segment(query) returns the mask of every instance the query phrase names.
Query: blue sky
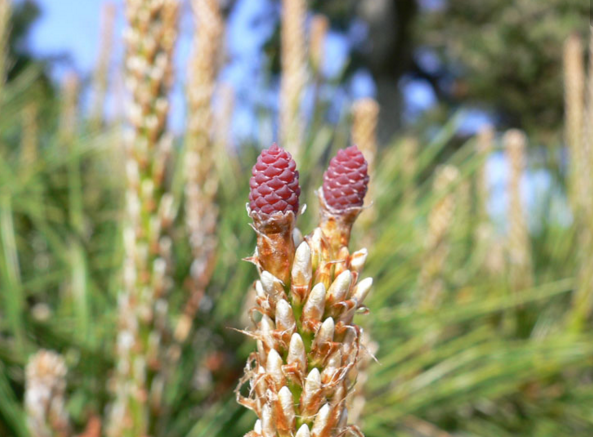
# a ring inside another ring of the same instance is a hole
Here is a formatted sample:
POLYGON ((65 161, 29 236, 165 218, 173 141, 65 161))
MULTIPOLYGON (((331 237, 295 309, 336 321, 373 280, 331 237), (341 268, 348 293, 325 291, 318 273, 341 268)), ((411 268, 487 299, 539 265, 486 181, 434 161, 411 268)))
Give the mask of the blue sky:
POLYGON ((42 10, 42 17, 35 25, 30 36, 29 45, 34 53, 42 55, 52 55, 66 53, 72 56, 75 68, 80 72, 85 73, 90 72, 95 61, 98 44, 98 37, 100 30, 100 13, 102 0, 36 0, 42 10))
MULTIPOLYGON (((237 95, 237 104, 234 127, 238 136, 252 135, 255 124, 251 104, 266 99, 268 104, 275 97, 264 92, 264 78, 262 68, 265 59, 260 48, 274 29, 274 20, 258 19, 267 17, 274 9, 272 0, 240 0, 228 20, 227 44, 228 56, 231 61, 221 74, 221 80, 232 83, 237 95)), ((101 24, 101 8, 105 0, 37 0, 42 10, 42 17, 35 25, 29 38, 28 44, 33 53, 40 56, 67 55, 68 61, 57 64, 51 73, 53 78, 58 81, 68 69, 73 69, 84 79, 90 76, 97 57, 101 24)), ((182 9, 180 25, 180 35, 176 53, 177 79, 173 95, 174 114, 172 118, 173 128, 177 130, 182 129, 184 100, 183 96, 187 59, 190 53, 193 24, 187 0, 182 9)), ((337 74, 337 70, 346 61, 347 51, 343 38, 335 34, 330 34, 327 41, 327 52, 326 73, 331 76, 337 74)), ((118 6, 116 42, 123 26, 122 0, 113 2, 118 6)), ((121 44, 116 44, 113 63, 116 67, 122 55, 121 44)), ((112 76, 117 83, 117 67, 112 76)), ((372 91, 363 87, 363 93, 372 91)))
MULTIPOLYGON (((232 61, 221 74, 221 79, 233 83, 238 99, 234 127, 238 137, 252 135, 255 124, 252 109, 244 103, 264 100, 268 103, 276 98, 264 92, 265 85, 261 67, 265 61, 261 47, 274 28, 273 20, 257 19, 267 17, 274 8, 272 0, 240 0, 230 17, 228 23, 227 44, 229 57, 232 61)), ((34 54, 41 56, 67 55, 69 61, 60 63, 51 71, 54 79, 59 80, 66 71, 73 68, 84 79, 89 77, 96 62, 101 24, 101 8, 105 0, 36 0, 42 10, 42 17, 34 26, 28 42, 34 54)), ((183 87, 187 57, 191 49, 191 35, 193 26, 189 10, 185 1, 180 28, 180 37, 177 52, 177 81, 173 104, 177 114, 183 114, 183 87)), ((348 47, 345 36, 331 31, 326 39, 326 60, 323 70, 327 77, 334 77, 339 74, 347 59, 348 47)), ((420 82, 406 84, 406 99, 413 113, 420 113, 434 102, 431 90, 420 82)), ((353 98, 374 94, 374 87, 368 74, 361 72, 356 75, 349 89, 353 98)), ((117 39, 123 25, 121 1, 114 1, 118 8, 117 39)), ((184 122, 181 115, 172 119, 174 129, 181 129, 184 122)), ((116 44, 115 65, 121 57, 121 46, 116 44)))
MULTIPOLYGON (((99 44, 101 9, 106 0, 36 0, 42 10, 42 17, 34 26, 28 42, 33 53, 42 56, 67 55, 70 61, 58 64, 51 73, 58 81, 66 70, 73 68, 85 79, 89 77, 96 61, 99 44)), ((252 110, 241 103, 262 99, 262 88, 254 85, 258 83, 263 86, 261 72, 264 58, 260 48, 274 28, 273 20, 257 19, 267 17, 274 8, 272 0, 239 0, 228 22, 227 46, 231 62, 221 75, 222 80, 232 83, 239 98, 237 110, 238 114, 235 127, 239 135, 248 135, 254 124, 248 115, 252 110)), ((182 93, 187 58, 191 49, 191 35, 193 26, 187 0, 185 1, 180 28, 180 35, 177 53, 177 88, 174 94, 174 106, 180 114, 184 105, 182 93)), ((431 88, 425 82, 402 80, 407 111, 407 119, 413 119, 432 106, 436 100, 431 88)), ((326 60, 323 71, 328 78, 338 75, 348 57, 348 42, 344 35, 330 32, 326 41, 326 60)), ((368 74, 361 72, 355 76, 350 88, 353 98, 373 95, 374 87, 368 74)), ((477 111, 470 111, 464 123, 464 130, 473 131, 487 120, 484 114, 477 111)), ((123 28, 122 0, 114 0, 118 8, 116 39, 123 28)), ((435 7, 443 0, 422 0, 423 7, 435 7)), ((115 44, 114 65, 121 59, 121 44, 115 44)), ((175 128, 182 128, 182 116, 174 120, 175 128)), ((269 100, 275 96, 264 96, 269 100)))

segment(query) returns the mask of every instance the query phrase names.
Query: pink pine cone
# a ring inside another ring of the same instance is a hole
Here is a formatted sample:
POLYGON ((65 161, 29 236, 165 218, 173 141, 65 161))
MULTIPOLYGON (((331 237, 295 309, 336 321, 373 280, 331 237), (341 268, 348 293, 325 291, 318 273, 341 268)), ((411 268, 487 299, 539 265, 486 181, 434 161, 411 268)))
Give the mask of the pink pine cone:
POLYGON ((296 164, 289 153, 275 144, 268 149, 262 151, 252 169, 252 175, 250 182, 249 206, 252 211, 267 214, 273 214, 277 212, 286 213, 292 211, 295 215, 298 214, 300 189, 299 182, 299 173, 296 169, 296 164))
POLYGON ((368 166, 364 156, 356 146, 351 146, 345 149, 340 149, 335 157, 331 159, 328 169, 324 174, 323 191, 324 198, 328 206, 337 211, 342 212, 353 207, 362 207, 368 187, 369 177, 367 168, 368 166))

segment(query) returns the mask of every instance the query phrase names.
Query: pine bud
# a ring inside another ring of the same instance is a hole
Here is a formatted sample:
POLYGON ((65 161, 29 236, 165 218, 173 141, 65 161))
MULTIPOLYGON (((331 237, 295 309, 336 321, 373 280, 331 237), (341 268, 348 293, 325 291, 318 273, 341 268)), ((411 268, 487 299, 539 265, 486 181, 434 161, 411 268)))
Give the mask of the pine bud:
POLYGON ((260 322, 260 326, 259 330, 262 342, 263 342, 266 350, 267 351, 274 348, 276 344, 274 337, 274 332, 275 328, 274 323, 271 318, 266 315, 265 314, 260 322))
POLYGON ((365 278, 358 283, 355 287, 352 294, 358 305, 358 307, 362 305, 372 286, 373 282, 373 278, 365 278))
POLYGON ((313 341, 311 349, 313 361, 313 364, 318 365, 322 363, 328 355, 332 348, 332 344, 335 330, 335 321, 330 317, 323 322, 313 341))
POLYGON ((339 275, 333 282, 329 288, 327 292, 327 307, 342 301, 347 297, 352 281, 352 275, 350 271, 346 270, 339 275))
POLYGON ((269 404, 265 404, 262 409, 262 431, 261 433, 262 437, 276 437, 276 427, 275 418, 273 412, 273 410, 269 404))
POLYGON ((276 327, 279 332, 282 339, 287 344, 296 328, 296 324, 291 306, 286 300, 282 299, 283 300, 278 301, 276 308, 276 327))
POLYGON ((266 371, 272 378, 276 386, 277 391, 278 390, 285 385, 285 378, 282 369, 283 364, 282 359, 278 353, 275 349, 271 349, 268 354, 266 366, 266 371))
POLYGON ((293 395, 288 387, 284 386, 278 393, 278 397, 281 409, 281 413, 283 417, 278 426, 279 430, 285 434, 290 435, 290 431, 295 427, 296 423, 296 419, 295 415, 293 395))
POLYGON ((325 404, 320 410, 319 413, 315 419, 312 430, 312 437, 321 437, 327 435, 324 431, 328 426, 330 420, 331 414, 331 408, 329 404, 325 404))
POLYGON ((369 177, 367 170, 367 163, 363 155, 356 146, 352 146, 338 151, 337 155, 331 160, 328 168, 324 175, 323 190, 323 194, 326 202, 329 207, 338 212, 343 213, 349 209, 362 207, 368 187, 369 177))
POLYGON ((298 215, 300 189, 299 182, 299 174, 296 168, 296 163, 288 152, 274 144, 271 148, 262 151, 252 169, 252 176, 250 183, 249 207, 254 212, 271 215, 275 213, 286 213, 291 212, 298 215))
POLYGON ((260 278, 262 286, 265 292, 270 296, 271 300, 275 306, 276 302, 280 299, 286 299, 286 296, 282 282, 269 272, 263 271, 261 274, 260 278))
POLYGON ((312 289, 303 310, 303 322, 304 328, 312 332, 321 321, 324 313, 326 291, 323 283, 319 283, 312 289))
POLYGON ((301 413, 305 421, 317 413, 319 404, 324 399, 320 396, 322 387, 320 371, 315 367, 309 374, 306 379, 303 391, 300 399, 301 413))
POLYGON ((292 335, 289 347, 287 359, 287 363, 289 366, 293 366, 295 371, 302 375, 306 372, 307 368, 307 359, 305 346, 301 336, 297 333, 292 335))
POLYGON ((306 242, 302 242, 298 247, 295 254, 295 257, 292 268, 292 273, 291 292, 293 301, 298 304, 302 302, 306 297, 310 282, 312 278, 312 266, 311 251, 308 244, 306 242))
POLYGON ((352 254, 350 262, 350 266, 351 270, 359 274, 363 271, 366 260, 368 256, 368 249, 364 248, 357 251, 352 254))
POLYGON ((321 220, 320 227, 325 237, 330 242, 332 258, 337 254, 341 247, 348 247, 352 225, 361 211, 366 193, 368 188, 369 178, 366 159, 355 145, 345 149, 339 150, 336 156, 331 160, 328 168, 323 177, 324 181, 322 188, 319 193, 321 208, 321 220))
POLYGON ((256 255, 252 259, 261 270, 266 270, 281 281, 287 284, 290 279, 290 272, 294 255, 294 245, 293 234, 295 217, 298 213, 300 189, 299 182, 299 174, 296 168, 296 164, 289 153, 274 144, 270 149, 263 150, 252 170, 252 176, 250 180, 249 213, 253 220, 258 235, 256 255))
POLYGON ((299 429, 295 437, 310 437, 310 432, 308 426, 305 424, 299 428, 299 429))
POLYGON ((342 364, 342 352, 338 349, 329 357, 326 365, 321 374, 322 382, 325 385, 330 385, 334 380, 334 379, 339 372, 342 364))
POLYGON ((262 423, 260 419, 258 419, 255 424, 254 426, 254 430, 256 434, 261 434, 262 432, 262 423))

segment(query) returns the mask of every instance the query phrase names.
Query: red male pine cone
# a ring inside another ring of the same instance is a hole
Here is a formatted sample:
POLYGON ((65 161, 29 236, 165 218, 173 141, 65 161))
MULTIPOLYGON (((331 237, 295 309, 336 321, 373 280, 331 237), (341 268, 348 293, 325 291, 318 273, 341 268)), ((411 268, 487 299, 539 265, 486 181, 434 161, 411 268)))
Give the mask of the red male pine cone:
POLYGON ((298 213, 300 189, 299 182, 299 173, 296 169, 296 163, 288 152, 275 144, 268 149, 262 151, 252 169, 252 175, 250 182, 249 206, 252 211, 271 215, 277 212, 286 213, 292 211, 295 215, 298 213))
POLYGON ((323 196, 327 205, 335 211, 342 212, 354 207, 362 207, 365 195, 368 187, 369 177, 367 169, 368 165, 363 155, 356 146, 351 146, 347 148, 339 150, 336 156, 331 159, 328 170, 324 173, 323 192, 323 196))

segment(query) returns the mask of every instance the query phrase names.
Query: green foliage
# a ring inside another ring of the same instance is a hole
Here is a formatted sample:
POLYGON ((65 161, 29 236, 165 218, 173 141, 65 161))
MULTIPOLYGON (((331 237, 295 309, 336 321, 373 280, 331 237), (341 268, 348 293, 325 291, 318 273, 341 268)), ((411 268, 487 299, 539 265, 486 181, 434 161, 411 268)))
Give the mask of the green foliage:
MULTIPOLYGON (((443 303, 433 309, 418 308, 418 279, 425 256, 427 216, 443 194, 432 192, 434 166, 446 161, 459 169, 462 180, 474 185, 481 162, 472 138, 451 154, 451 143, 458 141, 460 113, 437 131, 417 136, 420 152, 411 172, 399 140, 380 149, 374 181, 376 222, 366 229, 359 223, 355 228, 353 249, 368 243, 369 259, 364 276, 374 277, 374 288, 367 302, 371 314, 356 316, 379 347, 365 390, 368 399, 362 425, 367 437, 471 436, 475 437, 589 435, 593 429, 593 332, 590 323, 579 333, 570 329, 579 237, 575 229, 552 219, 547 208, 535 209, 532 218, 537 224, 532 233, 535 288, 511 291, 505 273, 492 274, 485 266, 492 247, 480 245, 476 235, 479 214, 473 214, 464 227, 451 234, 450 254, 442 274, 445 285, 443 303)), ((28 437, 23 401, 27 358, 41 347, 63 354, 69 367, 67 408, 77 433, 82 431, 93 414, 102 416, 110 402, 117 326, 117 297, 121 289, 123 192, 124 173, 121 128, 115 123, 95 132, 81 119, 75 140, 65 145, 57 132, 55 106, 50 102, 41 109, 46 116, 40 126, 38 160, 25 167, 20 159, 21 113, 38 95, 34 91, 39 72, 30 67, 7 85, 0 101, 0 353, 0 436, 28 437)), ((245 211, 250 171, 260 145, 242 143, 235 154, 220 148, 215 165, 222 181, 217 199, 220 209, 216 266, 187 343, 182 345, 179 363, 170 370, 164 405, 155 436, 186 437, 240 436, 253 426, 254 415, 236 404, 233 392, 249 353, 255 349, 254 341, 235 330, 248 327, 246 295, 256 276, 254 267, 240 259, 250 256, 256 240, 245 211)), ((313 192, 331 155, 349 142, 348 118, 344 116, 333 126, 319 118, 308 139, 299 167, 308 209, 297 222, 304 234, 310 232, 316 221, 317 202, 313 192)), ((183 218, 183 149, 178 143, 168 179, 176 197, 179 214, 173 229, 174 285, 169 298, 169 323, 175 326, 189 294, 186 285, 191 259, 183 218)), ((547 172, 551 186, 540 203, 545 206, 564 200, 565 187, 553 160, 538 156, 538 169, 547 172)), ((475 193, 466 207, 476 213, 475 193)), ((502 229, 494 238, 504 241, 502 229)))
MULTIPOLYGON (((489 277, 483 269, 487 249, 476 247, 472 236, 478 223, 471 222, 461 237, 454 241, 444 275, 447 284, 445 300, 436 310, 417 309, 417 277, 422 266, 427 214, 438 199, 431 189, 433 164, 456 133, 459 117, 435 135, 419 139, 422 147, 412 184, 403 180, 400 143, 382 149, 375 177, 377 220, 371 231, 377 238, 369 247, 370 257, 366 274, 375 278, 375 288, 368 304, 372 315, 359 317, 380 347, 377 360, 370 368, 364 426, 367 436, 416 436, 425 425, 457 435, 485 436, 585 434, 593 428, 590 371, 593 353, 591 329, 577 335, 567 331, 575 257, 572 230, 544 220, 540 232, 533 234, 537 287, 514 294, 509 291, 505 276, 489 277), (417 193, 411 205, 405 193, 412 188, 417 193), (519 335, 518 324, 526 325, 526 335, 519 335)), ((103 413, 110 399, 108 385, 114 362, 117 294, 120 288, 122 192, 122 174, 119 130, 116 125, 101 132, 88 132, 83 124, 74 143, 66 150, 52 130, 44 131, 38 162, 30 169, 19 166, 18 136, 9 127, 3 128, 0 205, 2 302, 0 324, 0 430, 4 436, 27 436, 22 404, 25 358, 39 348, 55 349, 64 355, 68 364, 68 409, 77 429, 83 429, 90 415, 103 413), (76 303, 79 284, 86 284, 87 308, 76 303), (73 212, 82 216, 82 229, 79 219, 72 220, 73 212), (80 250, 72 256, 72 240, 80 250), (84 274, 82 281, 71 279, 84 274), (73 205, 72 198, 83 201, 73 205)), ((224 181, 217 197, 221 209, 218 236, 217 266, 188 343, 184 347, 166 392, 167 409, 161 420, 160 435, 185 437, 241 435, 253 424, 254 416, 236 405, 232 392, 253 342, 228 327, 245 328, 244 299, 255 274, 253 267, 240 259, 250 254, 255 240, 244 210, 250 166, 258 150, 246 144, 234 157, 221 152, 217 165, 224 181)), ((340 123, 336 130, 325 124, 313 135, 300 166, 304 187, 317 187, 331 151, 348 138, 347 123, 340 123)), ((184 286, 191 260, 181 217, 172 232, 175 243, 175 286, 169 299, 171 322, 178 318, 188 293, 184 286)), ((448 159, 471 182, 478 166, 473 139, 448 159)), ((308 211, 299 219, 303 232, 309 232, 315 220, 316 199, 311 196, 308 211)), ((177 195, 183 192, 178 170, 182 160, 178 155, 171 180, 177 195)), ((358 229, 356 239, 362 240, 371 229, 358 229)))
POLYGON ((486 0, 478 2, 467 0, 444 1, 443 7, 422 13, 415 31, 421 46, 435 51, 439 57, 449 86, 449 92, 456 101, 482 105, 499 113, 507 125, 524 128, 534 135, 544 138, 558 132, 563 116, 562 57, 563 41, 573 32, 578 31, 583 37, 587 36, 590 10, 590 4, 577 0, 526 0, 514 1, 486 0))

